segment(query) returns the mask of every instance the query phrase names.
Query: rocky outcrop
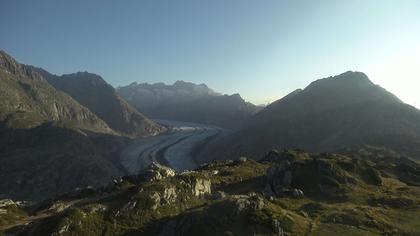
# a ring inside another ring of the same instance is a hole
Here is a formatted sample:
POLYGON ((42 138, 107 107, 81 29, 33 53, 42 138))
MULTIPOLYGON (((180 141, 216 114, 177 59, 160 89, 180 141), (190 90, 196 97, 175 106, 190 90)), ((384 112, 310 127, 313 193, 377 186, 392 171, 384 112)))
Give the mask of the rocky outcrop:
MULTIPOLYGON (((338 162, 331 161, 329 154, 324 154, 311 157, 303 155, 298 162, 299 151, 288 152, 287 150, 281 153, 272 152, 267 155, 270 157, 265 157, 262 161, 272 163, 271 167, 267 170, 265 194, 269 196, 283 197, 288 196, 295 198, 303 198, 307 192, 311 194, 328 196, 332 198, 343 197, 344 191, 343 186, 353 184, 356 180, 348 175, 344 169, 346 168, 354 172, 356 167, 348 168, 350 160, 341 160, 338 162)), ((360 176, 366 176, 365 171, 360 176)))
POLYGON ((3 207, 12 206, 10 205, 15 206, 16 204, 13 200, 9 199, 3 199, 1 200, 0 201, 0 208, 3 207))
POLYGON ((196 197, 202 197, 206 195, 210 195, 212 190, 211 189, 211 181, 208 179, 198 177, 189 175, 185 176, 180 176, 181 182, 181 184, 185 186, 192 195, 196 197))
POLYGON ((48 207, 47 211, 51 213, 58 213, 62 212, 67 209, 71 206, 71 204, 64 202, 59 201, 55 202, 51 203, 52 204, 48 207))
POLYGON ((203 196, 207 194, 211 194, 211 181, 206 179, 194 179, 196 180, 192 182, 192 192, 194 196, 199 197, 203 196))
POLYGON ((139 186, 138 194, 134 197, 125 205, 120 210, 117 215, 125 212, 129 212, 140 205, 151 210, 158 210, 160 207, 165 206, 173 207, 180 202, 187 202, 193 198, 202 199, 207 196, 211 196, 212 190, 212 185, 210 180, 206 178, 195 176, 195 172, 187 172, 177 175, 173 169, 153 162, 146 171, 141 175, 139 179, 132 177, 129 181, 139 186), (144 184, 148 184, 145 187, 144 184))
MULTIPOLYGON (((196 170, 177 174, 159 174, 162 178, 152 181, 140 180, 140 176, 120 179, 115 181, 118 186, 105 196, 91 195, 87 198, 80 196, 76 199, 59 199, 64 202, 77 202, 73 206, 61 212, 54 213, 46 221, 28 225, 29 229, 24 232, 36 232, 31 235, 49 235, 53 234, 74 235, 101 235, 110 233, 117 235, 281 235, 346 235, 348 231, 353 235, 364 235, 373 232, 380 232, 387 235, 419 235, 415 227, 420 205, 419 187, 406 185, 398 179, 400 159, 388 158, 377 160, 356 159, 348 156, 333 154, 312 154, 294 150, 289 150, 274 155, 271 161, 256 162, 250 159, 242 163, 222 161, 215 161, 196 170), (364 180, 368 167, 378 171, 386 184, 379 186, 369 184, 364 180), (271 191, 272 197, 262 194, 265 185, 271 191), (345 196, 341 199, 340 192, 343 188, 345 196), (212 174, 217 170, 221 172, 216 175, 212 174), (274 192, 281 193, 278 197, 274 192)), ((173 173, 162 167, 152 166, 156 173, 173 173)), ((0 220, 9 217, 0 211, 0 220)), ((414 170, 420 166, 416 163, 412 163, 414 170)), ((44 212, 34 210, 36 216, 44 212)))
POLYGON ((144 176, 147 181, 155 181, 162 180, 162 179, 175 176, 175 172, 174 170, 170 168, 159 164, 159 163, 154 162, 145 170, 144 175, 144 176))
POLYGON ((265 204, 264 199, 259 195, 255 193, 252 192, 246 195, 232 195, 230 199, 229 200, 233 202, 235 206, 235 214, 239 215, 241 213, 244 211, 251 210, 260 210, 264 208, 265 204))
POLYGON ((273 194, 279 197, 284 196, 290 189, 292 181, 292 167, 289 161, 285 160, 287 161, 280 162, 273 165, 267 172, 267 176, 266 193, 269 195, 273 195, 273 194))

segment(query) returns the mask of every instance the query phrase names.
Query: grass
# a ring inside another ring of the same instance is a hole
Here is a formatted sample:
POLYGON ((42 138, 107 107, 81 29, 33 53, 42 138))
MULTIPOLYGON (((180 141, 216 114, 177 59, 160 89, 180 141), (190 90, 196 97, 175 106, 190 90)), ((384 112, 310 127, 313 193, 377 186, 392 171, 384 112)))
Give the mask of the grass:
POLYGON ((56 232, 68 226, 68 235, 157 235, 171 222, 177 226, 181 234, 192 235, 220 235, 233 233, 235 235, 248 235, 254 233, 262 235, 274 235, 277 227, 292 235, 380 235, 385 234, 420 235, 420 188, 403 183, 394 168, 398 168, 398 162, 393 165, 376 165, 375 161, 360 160, 338 155, 324 155, 316 156, 316 163, 313 155, 299 152, 293 165, 294 187, 300 187, 305 193, 305 197, 296 199, 290 196, 272 199, 262 197, 267 170, 274 163, 270 162, 261 163, 250 160, 243 163, 235 162, 217 162, 202 168, 198 171, 153 182, 142 182, 135 184, 125 184, 115 189, 119 194, 71 209, 61 216, 57 214, 43 224, 50 224, 50 229, 46 233, 56 232), (188 183, 197 178, 211 180, 213 192, 224 191, 229 194, 223 199, 215 199, 211 197, 195 197, 188 183), (238 194, 246 195, 255 192, 264 203, 262 207, 252 208, 254 198, 242 196, 245 201, 250 201, 251 206, 238 213, 237 203, 238 194), (333 185, 344 197, 337 200, 323 194, 316 185, 333 185), (170 188, 176 189, 177 197, 171 200, 159 202, 156 206, 151 196, 157 192, 161 197, 170 188), (136 204, 132 209, 124 210, 127 203, 136 204), (103 211, 92 211, 99 206, 107 209, 103 211), (406 205, 398 207, 401 202, 406 205), (323 166, 320 171, 318 164, 323 166), (325 177, 333 179, 327 181, 325 177))
POLYGON ((12 224, 18 221, 27 217, 28 217, 28 215, 26 211, 19 207, 14 205, 11 205, 4 208, 1 208, 7 211, 5 214, 0 214, 0 226, 3 225, 12 224))

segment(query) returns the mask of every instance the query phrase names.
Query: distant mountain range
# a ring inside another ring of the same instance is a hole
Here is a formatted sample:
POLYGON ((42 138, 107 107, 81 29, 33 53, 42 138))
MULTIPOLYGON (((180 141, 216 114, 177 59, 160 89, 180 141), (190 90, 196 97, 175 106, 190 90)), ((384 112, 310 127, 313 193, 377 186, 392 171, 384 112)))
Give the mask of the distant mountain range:
POLYGON ((211 124, 229 128, 237 128, 260 110, 261 108, 243 100, 239 94, 227 95, 223 95, 214 91, 203 84, 197 84, 181 81, 177 81, 172 85, 168 85, 161 83, 152 84, 142 83, 143 84, 134 83, 117 89, 119 95, 147 116, 152 118, 211 124))
POLYGON ((208 151, 209 158, 231 156, 250 155, 257 159, 270 149, 297 148, 320 152, 335 151, 350 149, 356 149, 366 146, 384 147, 398 152, 405 155, 420 159, 420 111, 413 107, 404 103, 395 96, 381 87, 372 83, 364 73, 350 71, 340 75, 315 81, 303 90, 297 90, 285 97, 269 105, 244 125, 242 129, 214 146, 212 151, 208 151))
POLYGON ((149 120, 116 95, 114 89, 103 81, 99 76, 86 73, 79 73, 58 77, 40 69, 25 65, 19 63, 6 53, 1 50, 0 55, 0 176, 0 194, 18 199, 37 200, 63 193, 77 187, 91 185, 98 185, 109 182, 112 178, 124 174, 124 169, 119 166, 119 151, 128 141, 127 137, 139 137, 158 134, 166 129, 149 120))

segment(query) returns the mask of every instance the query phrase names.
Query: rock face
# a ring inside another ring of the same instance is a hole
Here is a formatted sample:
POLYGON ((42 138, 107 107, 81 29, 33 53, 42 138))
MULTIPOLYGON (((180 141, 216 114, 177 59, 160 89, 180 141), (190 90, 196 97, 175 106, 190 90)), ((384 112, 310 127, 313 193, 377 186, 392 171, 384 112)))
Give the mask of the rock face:
POLYGON ((253 104, 244 101, 239 94, 229 95, 222 95, 213 91, 203 84, 195 84, 182 81, 178 81, 171 85, 167 85, 162 83, 152 84, 141 84, 133 83, 127 86, 118 88, 118 94, 132 105, 149 117, 159 119, 211 124, 229 128, 234 128, 238 127, 261 109, 253 104))
POLYGON ((279 163, 273 165, 267 172, 267 185, 266 189, 269 194, 274 193, 277 197, 283 196, 288 192, 291 186, 292 180, 292 167, 289 161, 286 160, 279 163))
POLYGON ((196 197, 202 197, 206 195, 210 195, 212 193, 211 186, 211 180, 202 178, 200 178, 193 176, 180 176, 181 182, 183 184, 187 187, 192 195, 196 197))
POLYGON ((145 171, 144 175, 147 181, 156 181, 169 177, 175 176, 175 172, 174 170, 170 168, 159 164, 160 163, 153 162, 145 171))
POLYGON ((199 197, 203 196, 207 194, 211 194, 211 181, 206 179, 195 179, 192 183, 192 187, 193 195, 197 197, 199 197))

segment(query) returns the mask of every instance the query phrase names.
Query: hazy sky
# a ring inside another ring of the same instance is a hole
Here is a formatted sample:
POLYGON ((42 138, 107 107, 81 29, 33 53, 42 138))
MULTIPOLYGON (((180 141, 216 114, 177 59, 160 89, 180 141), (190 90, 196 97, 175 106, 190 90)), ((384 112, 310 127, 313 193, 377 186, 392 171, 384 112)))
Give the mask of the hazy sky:
POLYGON ((114 86, 126 85, 134 81, 143 82, 161 82, 172 83, 177 80, 205 83, 216 90, 225 93, 240 93, 245 99, 258 104, 274 100, 298 88, 303 88, 313 80, 338 74, 350 70, 363 71, 376 83, 396 94, 404 101, 420 108, 420 0, 324 0, 291 1, 269 0, 152 0, 96 1, 84 0, 76 1, 46 0, 42 1, 16 0, 0 0, 0 47, 23 63, 37 65, 57 74, 87 71, 99 74, 114 86))

